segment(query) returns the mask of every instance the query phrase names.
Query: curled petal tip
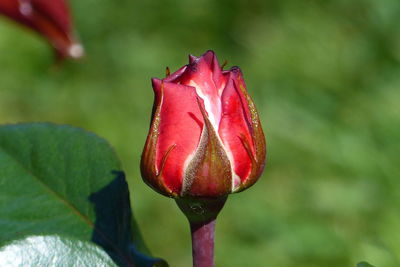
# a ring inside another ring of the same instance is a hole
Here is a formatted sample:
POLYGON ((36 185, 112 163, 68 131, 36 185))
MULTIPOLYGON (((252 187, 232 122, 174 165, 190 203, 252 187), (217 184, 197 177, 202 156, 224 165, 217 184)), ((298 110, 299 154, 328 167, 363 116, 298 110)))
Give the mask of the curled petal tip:
POLYGON ((215 56, 215 52, 212 50, 210 49, 206 51, 202 56, 215 56))
POLYGON ((215 59, 215 61, 217 61, 215 53, 211 50, 208 50, 207 52, 203 54, 200 58, 203 60, 211 67, 215 59))
POLYGON ((151 77, 151 80, 153 87, 156 86, 157 86, 161 85, 162 81, 161 79, 153 77, 152 79, 151 77))
POLYGON ((190 54, 189 57, 189 64, 191 64, 197 60, 198 58, 195 56, 190 54))
POLYGON ((161 89, 163 84, 163 80, 156 78, 152 78, 151 80, 153 89, 156 94, 160 92, 161 89))
POLYGON ((230 68, 230 72, 231 71, 235 73, 241 73, 241 69, 237 66, 233 66, 230 68))

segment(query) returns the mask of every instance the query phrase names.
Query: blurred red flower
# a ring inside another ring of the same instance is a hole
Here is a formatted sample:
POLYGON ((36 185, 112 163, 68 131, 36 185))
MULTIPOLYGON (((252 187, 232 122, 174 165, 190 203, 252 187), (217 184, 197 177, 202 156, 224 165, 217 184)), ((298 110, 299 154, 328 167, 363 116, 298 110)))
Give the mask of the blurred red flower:
POLYGON ((76 37, 73 32, 73 27, 70 13, 68 5, 65 0, 0 0, 0 13, 21 24, 32 29, 45 37, 54 49, 58 58, 62 59, 67 57, 72 58, 78 58, 82 57, 84 53, 82 45, 78 42, 76 37))

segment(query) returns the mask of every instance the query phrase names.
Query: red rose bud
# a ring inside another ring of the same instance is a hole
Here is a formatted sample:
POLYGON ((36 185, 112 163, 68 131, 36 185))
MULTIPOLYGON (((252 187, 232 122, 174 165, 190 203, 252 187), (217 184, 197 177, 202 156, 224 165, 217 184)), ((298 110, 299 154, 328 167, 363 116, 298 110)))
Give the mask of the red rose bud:
POLYGON ((67 3, 63 0, 0 0, 0 14, 7 16, 13 20, 32 29, 45 37, 55 50, 58 58, 62 59, 66 57, 74 58, 78 58, 82 57, 84 53, 83 48, 77 40, 73 33, 73 29, 69 9, 67 3))
POLYGON ((260 176, 265 165, 266 149, 265 139, 255 105, 247 92, 241 71, 236 67, 223 71, 213 51, 209 51, 198 58, 193 56, 189 57, 190 64, 184 66, 174 73, 161 80, 153 77, 152 82, 155 95, 151 125, 141 160, 141 171, 144 181, 159 193, 172 197, 217 197, 244 190, 254 184, 260 176))

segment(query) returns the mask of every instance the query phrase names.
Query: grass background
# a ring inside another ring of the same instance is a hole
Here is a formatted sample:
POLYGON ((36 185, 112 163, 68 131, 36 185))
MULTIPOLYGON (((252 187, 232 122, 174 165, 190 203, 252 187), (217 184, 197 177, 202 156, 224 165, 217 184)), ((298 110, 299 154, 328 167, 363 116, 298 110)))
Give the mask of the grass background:
POLYGON ((216 266, 270 266, 289 267, 354 266, 363 259, 379 267, 400 266, 400 162, 399 158, 400 144, 400 2, 396 0, 308 0, 304 1, 254 0, 160 0, 154 1, 70 0, 76 27, 88 55, 80 62, 67 62, 60 68, 52 67, 52 54, 46 43, 36 35, 18 27, 4 18, 0 18, 0 123, 35 121, 49 121, 83 127, 107 139, 116 149, 124 165, 132 192, 132 202, 138 223, 153 254, 164 258, 174 267, 190 266, 191 261, 188 225, 173 201, 157 194, 142 183, 138 167, 141 151, 147 134, 153 99, 150 77, 164 77, 166 65, 174 70, 187 63, 187 55, 191 53, 198 56, 208 49, 215 50, 221 62, 225 59, 232 65, 239 65, 243 70, 248 87, 261 115, 268 142, 268 163, 262 179, 251 189, 230 197, 217 224, 216 266))

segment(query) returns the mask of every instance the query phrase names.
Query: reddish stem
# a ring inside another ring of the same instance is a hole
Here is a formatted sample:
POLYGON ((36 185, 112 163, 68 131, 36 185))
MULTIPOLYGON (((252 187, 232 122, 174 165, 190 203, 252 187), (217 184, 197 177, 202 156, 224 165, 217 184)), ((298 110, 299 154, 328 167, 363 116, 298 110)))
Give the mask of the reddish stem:
POLYGON ((216 198, 186 198, 176 199, 176 203, 188 219, 190 225, 192 240, 193 267, 214 267, 214 236, 216 219, 218 214, 223 207, 228 196, 223 196, 216 198))
POLYGON ((216 220, 215 219, 205 223, 190 223, 191 234, 192 238, 192 247, 193 263, 193 267, 214 267, 214 238, 215 226, 216 220))

